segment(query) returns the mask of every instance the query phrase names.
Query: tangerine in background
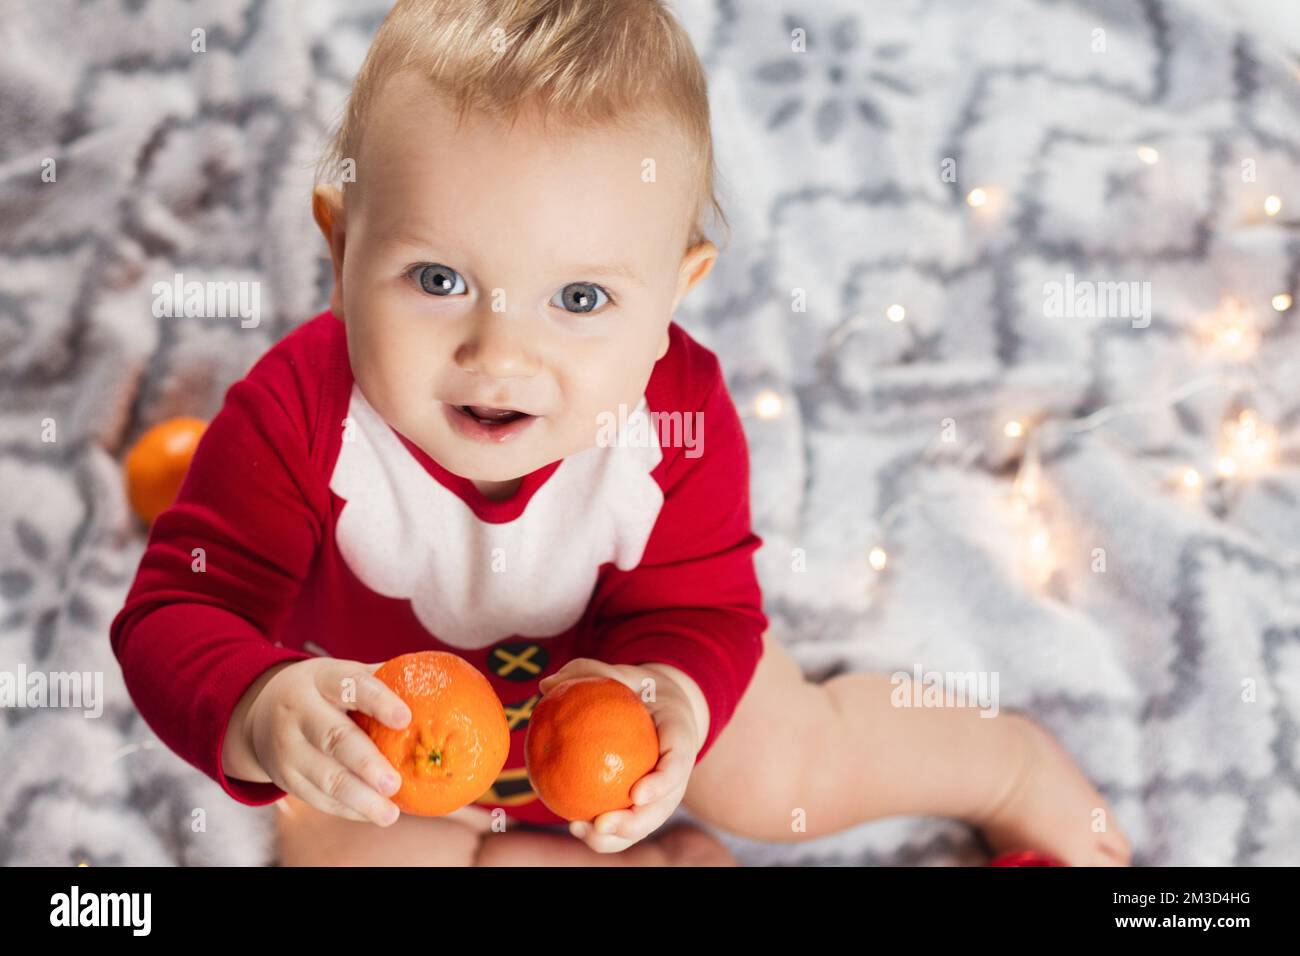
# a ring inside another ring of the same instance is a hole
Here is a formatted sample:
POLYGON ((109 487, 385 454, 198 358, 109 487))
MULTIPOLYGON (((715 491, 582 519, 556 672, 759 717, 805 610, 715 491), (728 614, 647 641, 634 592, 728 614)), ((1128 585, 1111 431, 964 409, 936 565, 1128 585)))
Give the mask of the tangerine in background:
POLYGON ((543 696, 530 715, 525 741, 525 765, 534 790, 549 810, 566 819, 589 821, 603 812, 632 807, 631 787, 657 765, 660 756, 658 735, 652 716, 638 695, 625 684, 606 677, 584 677, 565 682, 543 696))
POLYGON ((390 799, 404 812, 425 816, 447 815, 480 797, 491 788, 508 758, 510 743, 508 723, 502 703, 484 675, 463 658, 449 652, 429 650, 401 655, 384 663, 373 674, 396 692, 410 708, 413 717, 406 727, 397 731, 359 711, 349 712, 402 777, 401 787, 390 799))
POLYGON ((130 449, 125 460, 126 489, 129 503, 135 514, 148 524, 175 501, 198 443, 207 426, 205 420, 189 417, 178 417, 165 420, 144 433, 130 449))

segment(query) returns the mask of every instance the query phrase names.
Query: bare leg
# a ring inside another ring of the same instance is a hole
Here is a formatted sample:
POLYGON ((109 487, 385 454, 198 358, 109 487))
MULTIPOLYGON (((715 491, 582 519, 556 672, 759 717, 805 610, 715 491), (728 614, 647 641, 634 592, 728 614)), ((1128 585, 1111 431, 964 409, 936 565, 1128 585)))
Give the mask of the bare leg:
POLYGON ((641 841, 619 853, 597 853, 572 836, 521 829, 485 834, 476 865, 485 866, 735 866, 734 859, 722 843, 702 829, 688 825, 679 825, 641 841))
POLYGON ((450 817, 423 817, 403 814, 390 827, 380 827, 368 822, 354 821, 320 811, 290 794, 276 803, 279 862, 284 866, 472 866, 482 835, 472 824, 450 817))
POLYGON ((1110 807, 1053 739, 1024 716, 1009 714, 988 718, 972 707, 895 707, 891 700, 893 688, 886 674, 846 673, 820 684, 807 682, 797 664, 777 641, 765 635, 763 659, 733 718, 694 772, 683 803, 700 819, 735 833, 761 840, 786 842, 830 834, 870 820, 897 815, 936 815, 956 817, 980 826, 995 852, 1025 848, 1049 853, 1073 865, 1128 863, 1129 846, 1113 821, 1110 807))
POLYGON ((516 824, 503 832, 492 832, 489 812, 473 805, 443 817, 423 817, 404 814, 392 826, 384 828, 323 813, 289 794, 277 804, 278 860, 282 866, 732 866, 735 861, 720 841, 694 826, 679 826, 637 844, 622 853, 601 855, 571 836, 525 829, 516 824))

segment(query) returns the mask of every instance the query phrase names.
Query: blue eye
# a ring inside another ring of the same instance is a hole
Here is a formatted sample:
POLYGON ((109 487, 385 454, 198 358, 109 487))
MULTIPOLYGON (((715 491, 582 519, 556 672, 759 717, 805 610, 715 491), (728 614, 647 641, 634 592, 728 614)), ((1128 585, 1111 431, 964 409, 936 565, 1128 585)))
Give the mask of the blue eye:
POLYGON ((558 302, 553 298, 551 303, 561 307, 572 313, 579 314, 588 313, 599 309, 608 299, 608 295, 600 286, 590 283, 578 282, 567 285, 557 293, 558 302))
POLYGON ((423 291, 429 294, 437 296, 446 296, 464 292, 466 287, 463 278, 455 270, 441 264, 434 263, 415 267, 411 270, 423 291))

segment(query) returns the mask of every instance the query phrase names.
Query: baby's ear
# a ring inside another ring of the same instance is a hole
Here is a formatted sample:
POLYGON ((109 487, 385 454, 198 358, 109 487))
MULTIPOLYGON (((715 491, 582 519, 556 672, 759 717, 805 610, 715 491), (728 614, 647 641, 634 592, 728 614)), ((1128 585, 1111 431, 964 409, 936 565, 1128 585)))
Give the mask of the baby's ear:
POLYGON ((337 187, 332 185, 317 185, 313 191, 312 204, 313 216, 327 243, 333 264, 334 279, 330 302, 331 310, 337 318, 343 319, 342 273, 345 242, 345 216, 342 191, 337 187))
POLYGON ((674 313, 680 302, 711 270, 718 255, 718 250, 715 244, 708 240, 704 240, 689 248, 683 257, 679 272, 679 282, 673 305, 674 313))

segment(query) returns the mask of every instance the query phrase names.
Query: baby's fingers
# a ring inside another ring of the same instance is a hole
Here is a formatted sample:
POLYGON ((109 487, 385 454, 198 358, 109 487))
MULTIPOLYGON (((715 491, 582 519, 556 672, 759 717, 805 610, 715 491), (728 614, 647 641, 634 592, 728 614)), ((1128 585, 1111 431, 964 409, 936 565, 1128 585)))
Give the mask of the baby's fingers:
POLYGON ((660 758, 653 770, 637 781, 630 792, 634 805, 640 807, 661 799, 686 785, 694 768, 700 742, 693 726, 677 707, 652 708, 660 749, 660 758))
POLYGON ((365 713, 389 727, 399 730, 407 726, 412 718, 410 708, 388 685, 372 675, 381 664, 369 665, 351 661, 338 661, 336 666, 320 669, 317 678, 317 686, 323 697, 334 705, 348 711, 356 710, 365 713))
POLYGON ((647 837, 660 827, 671 815, 679 800, 659 800, 652 804, 631 809, 621 809, 600 814, 589 823, 585 821, 571 825, 571 831, 595 851, 603 853, 618 852, 647 837))
POLYGON ((286 778, 281 785, 284 789, 315 809, 357 822, 369 822, 365 816, 329 796, 296 771, 287 771, 286 778))
MULTIPOLYGON (((307 755, 300 768, 300 774, 326 798, 360 814, 361 818, 382 826, 388 826, 398 819, 400 812, 395 804, 383 797, 339 762, 319 751, 315 751, 307 755)), ((327 807, 317 807, 334 813, 327 807)), ((301 794, 305 800, 307 795, 301 794)))
MULTIPOLYGON (((600 853, 614 853, 623 851, 638 841, 619 834, 598 832, 593 829, 593 821, 575 821, 570 824, 570 833, 585 843, 592 851, 600 853)), ((604 814, 597 818, 599 820, 610 815, 604 814)), ((628 811, 613 811, 617 813, 625 813, 628 811)))
MULTIPOLYGON (((307 739, 318 750, 351 771, 381 796, 393 796, 401 786, 401 777, 367 734, 345 715, 327 706, 318 705, 309 709, 302 719, 302 730, 307 739)), ((384 814, 391 815, 390 806, 395 807, 390 801, 384 799, 384 814)))
POLYGON ((662 799, 680 788, 684 788, 688 781, 694 766, 694 760, 688 751, 677 748, 663 753, 655 769, 636 782, 629 792, 636 807, 644 806, 662 799))

